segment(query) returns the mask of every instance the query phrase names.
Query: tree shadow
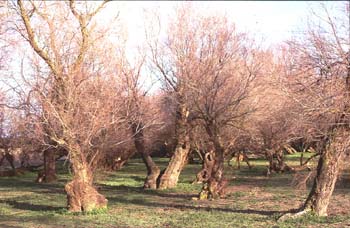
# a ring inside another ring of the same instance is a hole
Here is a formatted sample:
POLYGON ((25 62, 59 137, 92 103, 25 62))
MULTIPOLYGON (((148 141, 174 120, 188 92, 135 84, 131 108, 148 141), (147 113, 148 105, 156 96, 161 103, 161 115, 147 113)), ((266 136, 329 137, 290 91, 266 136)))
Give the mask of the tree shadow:
POLYGON ((161 192, 163 191, 161 190, 145 189, 142 187, 138 187, 122 185, 116 186, 111 186, 103 184, 98 184, 98 188, 104 192, 109 192, 107 193, 115 192, 112 194, 118 194, 123 195, 132 193, 136 193, 138 194, 155 196, 167 198, 185 199, 188 200, 198 195, 198 194, 178 193, 161 192))
POLYGON ((0 191, 7 191, 9 190, 5 188, 18 188, 27 189, 32 192, 49 193, 60 193, 64 192, 64 185, 59 181, 52 183, 37 183, 33 180, 19 179, 15 179, 9 178, 7 179, 0 179, 0 186, 6 189, 0 189, 0 191))
POLYGON ((14 200, 0 200, 0 203, 4 203, 9 205, 17 209, 33 211, 56 211, 64 209, 64 207, 55 206, 45 205, 37 205, 29 203, 23 202, 18 202, 14 200))
POLYGON ((135 176, 130 176, 127 178, 129 178, 137 182, 142 182, 140 183, 144 182, 144 181, 146 177, 145 175, 145 177, 135 176))
POLYGON ((146 198, 132 199, 127 199, 120 197, 110 197, 107 199, 111 202, 119 203, 124 204, 132 204, 139 205, 147 207, 166 208, 172 208, 176 209, 185 210, 206 211, 210 212, 213 211, 223 212, 230 213, 253 214, 266 216, 270 216, 277 213, 285 213, 289 211, 266 210, 268 211, 261 210, 247 209, 241 209, 223 208, 217 207, 203 206, 197 205, 199 206, 192 205, 167 203, 153 202, 148 201, 146 198))
POLYGON ((166 208, 173 208, 183 210, 209 211, 215 211, 231 213, 254 214, 266 216, 270 216, 276 213, 286 213, 287 211, 268 210, 240 209, 224 208, 218 207, 214 207, 199 205, 189 205, 185 203, 181 202, 177 202, 169 203, 172 197, 174 199, 178 199, 187 200, 190 204, 192 197, 199 195, 197 194, 169 193, 156 190, 144 189, 141 187, 126 186, 124 185, 117 186, 99 185, 102 190, 111 193, 118 196, 107 197, 110 203, 116 203, 130 205, 130 204, 139 205, 147 207, 166 208), (130 193, 133 194, 139 194, 152 196, 156 196, 169 199, 167 200, 162 200, 162 202, 156 202, 150 201, 148 197, 140 197, 135 199, 129 199, 123 196, 130 193))
MULTIPOLYGON (((29 225, 29 227, 53 227, 57 228, 62 227, 67 227, 67 225, 63 224, 62 225, 62 221, 59 217, 55 216, 46 214, 32 215, 29 216, 25 215, 23 217, 22 213, 19 217, 17 214, 13 214, 9 215, 4 215, 0 216, 0 227, 3 228, 23 228, 28 227, 28 223, 33 224, 35 225, 29 225)), ((78 226, 81 227, 89 227, 87 226, 78 226)))
MULTIPOLYGON (((10 225, 6 224, 1 224, 1 220, 0 223, 0 227, 5 228, 23 228, 23 226, 10 225)), ((14 221, 17 222, 19 221, 14 221)))
POLYGON ((230 213, 253 214, 261 215, 265 216, 269 216, 273 215, 277 213, 285 213, 289 211, 284 210, 268 210, 242 209, 238 209, 217 207, 213 207, 205 205, 190 205, 192 201, 191 202, 192 197, 198 196, 198 194, 193 194, 165 192, 158 190, 144 189, 141 187, 127 186, 123 185, 117 186, 110 186, 102 184, 98 186, 102 189, 101 190, 113 195, 112 197, 107 197, 110 203, 116 203, 128 205, 132 204, 139 205, 147 207, 166 208, 171 208, 183 210, 210 211, 216 211, 230 213), (166 198, 168 199, 161 199, 161 202, 155 202, 150 198, 146 195, 166 198), (128 194, 132 195, 137 194, 143 195, 136 198, 130 199, 124 196, 128 194), (170 201, 181 199, 181 201, 173 202, 170 201))

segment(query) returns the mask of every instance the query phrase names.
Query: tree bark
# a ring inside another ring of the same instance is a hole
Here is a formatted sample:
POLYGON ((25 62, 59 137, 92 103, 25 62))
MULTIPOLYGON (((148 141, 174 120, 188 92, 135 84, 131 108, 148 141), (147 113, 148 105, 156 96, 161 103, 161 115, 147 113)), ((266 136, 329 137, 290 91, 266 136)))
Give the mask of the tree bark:
POLYGON ((227 186, 228 182, 223 176, 224 168, 224 149, 222 145, 220 137, 216 131, 215 131, 211 125, 207 129, 208 134, 213 144, 214 148, 214 158, 212 166, 211 172, 208 177, 208 181, 204 183, 203 187, 200 194, 200 199, 211 199, 211 198, 215 199, 219 198, 225 194, 225 190, 227 186))
POLYGON ((207 182, 212 172, 212 171, 214 164, 214 153, 213 151, 209 151, 211 152, 207 152, 203 157, 203 159, 202 170, 196 174, 196 180, 192 183, 202 183, 207 182))
POLYGON ((157 187, 157 179, 160 174, 160 170, 157 165, 153 161, 151 156, 146 152, 145 148, 143 130, 143 125, 141 124, 132 123, 132 129, 134 137, 134 143, 137 151, 142 157, 143 162, 144 162, 147 169, 147 176, 144 183, 144 188, 147 189, 156 189, 157 187))
POLYGON ((12 154, 10 153, 10 149, 7 147, 4 148, 5 152, 4 156, 9 163, 11 167, 14 174, 15 176, 16 174, 16 169, 14 163, 14 158, 12 154))
POLYGON ((226 182, 223 177, 224 167, 224 150, 220 142, 218 141, 214 144, 215 150, 215 154, 214 161, 215 161, 210 178, 209 178, 208 182, 209 198, 213 198, 216 199, 221 197, 224 193, 225 188, 227 183, 224 182, 226 182))
POLYGON ((43 174, 44 176, 42 181, 48 183, 52 182, 56 180, 57 180, 56 172, 56 168, 55 151, 52 149, 48 149, 44 151, 44 172, 43 174))
POLYGON ((174 153, 171 158, 168 165, 163 174, 160 178, 159 185, 159 189, 163 189, 172 188, 176 186, 181 172, 186 163, 187 159, 190 149, 190 143, 188 131, 188 119, 187 121, 188 114, 188 110, 185 104, 180 100, 180 104, 178 105, 176 117, 176 132, 177 142, 174 153))
POLYGON ((90 168, 87 162, 84 154, 83 154, 78 146, 73 147, 69 148, 70 160, 72 164, 73 172, 73 180, 65 185, 65 189, 67 196, 67 204, 69 211, 78 212, 85 212, 90 211, 101 208, 106 208, 108 200, 104 196, 97 192, 93 185, 93 176, 90 168))
POLYGON ((268 176, 272 173, 274 172, 277 173, 289 172, 293 170, 292 168, 285 163, 284 158, 283 149, 279 147, 277 148, 272 150, 270 149, 266 150, 265 155, 268 161, 269 161, 269 166, 266 175, 268 176), (277 160, 274 160, 274 156, 275 158, 277 160))
POLYGON ((144 188, 147 189, 156 189, 157 187, 157 178, 158 178, 160 174, 160 170, 156 164, 153 161, 150 155, 149 155, 145 153, 143 155, 142 153, 142 158, 147 168, 147 176, 144 183, 144 188))
POLYGON ((305 210, 309 210, 314 212, 320 216, 327 216, 327 210, 337 179, 342 160, 344 153, 349 147, 349 133, 341 131, 336 133, 336 134, 332 139, 322 155, 319 160, 317 168, 317 172, 312 189, 302 209, 305 210))
POLYGON ((265 154, 265 156, 267 160, 269 163, 269 165, 267 169, 266 176, 269 176, 274 169, 275 168, 273 168, 275 164, 274 165, 273 157, 273 153, 270 149, 266 149, 265 154))
POLYGON ((16 168, 14 164, 14 158, 10 151, 9 147, 4 146, 4 153, 2 159, 0 161, 0 166, 5 158, 6 159, 10 165, 12 169, 13 170, 7 171, 2 171, 0 175, 1 176, 16 176, 18 174, 16 168))
POLYGON ((345 153, 345 151, 350 149, 350 133, 343 129, 334 129, 333 131, 334 135, 331 136, 327 143, 327 146, 324 148, 318 163, 316 176, 314 182, 313 186, 303 206, 295 213, 289 213, 285 214, 279 218, 279 221, 283 221, 290 218, 295 218, 309 212, 313 212, 319 216, 327 216, 327 211, 330 200, 334 190, 342 160, 342 158, 345 153))

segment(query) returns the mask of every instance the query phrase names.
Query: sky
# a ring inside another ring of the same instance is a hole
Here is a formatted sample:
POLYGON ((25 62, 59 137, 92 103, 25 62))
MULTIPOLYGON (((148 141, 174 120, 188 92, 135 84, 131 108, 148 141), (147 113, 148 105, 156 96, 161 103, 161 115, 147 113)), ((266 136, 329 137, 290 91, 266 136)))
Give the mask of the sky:
MULTIPOLYGON (((311 8, 318 12, 321 11, 320 4, 322 3, 327 5, 329 10, 335 9, 342 3, 339 1, 318 2, 314 1, 192 1, 193 8, 205 14, 218 15, 222 14, 227 16, 229 20, 235 23, 237 29, 242 32, 247 32, 253 35, 253 37, 263 40, 263 45, 267 47, 275 45, 289 39, 300 31, 305 30, 307 18, 310 14, 311 8)), ((128 33, 128 47, 135 47, 144 41, 144 11, 153 11, 158 9, 161 15, 162 28, 166 30, 166 22, 171 16, 175 6, 184 2, 178 1, 112 1, 107 4, 105 9, 98 16, 100 20, 108 26, 112 18, 119 13, 119 18, 124 25, 125 23, 125 29, 128 33)), ((19 78, 20 57, 17 52, 13 52, 13 54, 18 56, 14 58, 13 65, 14 69, 6 73, 0 71, 3 75, 10 74, 15 78, 19 78)), ((5 79, 0 80, 0 90, 7 91, 8 87, 5 79)), ((129 53, 133 55, 133 49, 128 49, 129 53)), ((101 4, 101 1, 96 1, 92 4, 101 4)))
MULTIPOLYGON (((264 48, 271 47, 291 38, 295 34, 306 29, 306 20, 310 12, 311 8, 316 11, 321 10, 320 7, 321 2, 303 1, 192 1, 193 8, 202 14, 215 15, 225 15, 230 21, 234 22, 238 31, 247 32, 253 36, 264 48)), ((128 43, 127 54, 130 62, 133 62, 134 48, 144 42, 145 26, 145 11, 156 11, 160 13, 161 28, 166 31, 166 23, 173 15, 174 7, 184 2, 180 1, 114 1, 107 4, 105 9, 101 12, 101 16, 108 24, 109 16, 114 15, 119 11, 119 19, 121 23, 125 25, 128 32, 128 43)), ((340 2, 322 2, 332 9, 340 2)))
MULTIPOLYGON (((307 17, 310 13, 310 8, 316 9, 320 6, 320 2, 312 1, 192 1, 195 9, 200 10, 204 13, 213 14, 224 14, 235 23, 238 29, 244 32, 249 32, 255 36, 264 39, 264 44, 267 46, 282 42, 290 37, 297 32, 303 30, 306 24, 305 22, 307 17)), ((108 11, 116 11, 119 7, 120 11, 120 18, 127 23, 127 29, 129 33, 129 43, 138 43, 142 38, 144 32, 143 27, 143 9, 150 10, 158 8, 161 13, 162 21, 166 21, 169 17, 174 6, 182 3, 177 1, 131 1, 129 2, 111 2, 108 11)), ((329 5, 331 9, 341 2, 323 2, 323 3, 329 5)))
MULTIPOLYGON (((244 32, 249 32, 256 38, 262 40, 265 47, 280 43, 290 38, 296 33, 305 29, 307 16, 310 15, 310 9, 319 10, 321 2, 311 1, 192 1, 194 10, 200 11, 204 14, 209 14, 216 15, 221 14, 226 15, 229 19, 235 23, 238 30, 244 32)), ((180 1, 113 1, 108 3, 98 16, 100 20, 109 25, 113 17, 119 13, 119 17, 121 24, 125 24, 125 29, 128 33, 128 51, 131 56, 135 53, 132 48, 144 42, 144 12, 158 10, 160 14, 163 29, 165 29, 167 20, 173 15, 172 13, 175 6, 184 3, 180 1)), ((328 1, 330 2, 321 1, 328 6, 330 10, 334 9, 342 2, 338 1, 328 1)), ((101 1, 97 1, 92 4, 101 4, 101 1)), ((2 87, 0 81, 0 88, 2 87)))

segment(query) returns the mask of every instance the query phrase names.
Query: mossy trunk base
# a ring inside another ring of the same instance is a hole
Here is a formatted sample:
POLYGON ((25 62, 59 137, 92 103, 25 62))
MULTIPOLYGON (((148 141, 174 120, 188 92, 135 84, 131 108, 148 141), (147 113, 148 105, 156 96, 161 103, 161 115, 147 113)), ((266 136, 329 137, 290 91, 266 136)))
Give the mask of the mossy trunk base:
POLYGON ((67 194, 67 202, 69 211, 76 212, 87 212, 102 208, 106 208, 108 200, 102 195, 98 193, 96 189, 90 184, 82 181, 74 180, 65 185, 65 190, 67 194))

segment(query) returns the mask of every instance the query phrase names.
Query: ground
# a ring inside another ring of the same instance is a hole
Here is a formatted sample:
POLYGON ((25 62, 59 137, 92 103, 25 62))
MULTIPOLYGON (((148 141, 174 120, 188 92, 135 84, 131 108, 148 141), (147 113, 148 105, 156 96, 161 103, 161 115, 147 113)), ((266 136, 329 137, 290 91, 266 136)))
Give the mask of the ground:
MULTIPOLYGON (((170 190, 143 190, 142 186, 146 170, 140 159, 131 159, 123 169, 115 172, 98 172, 96 181, 100 192, 109 199, 108 210, 94 212, 87 214, 70 213, 65 209, 66 199, 63 188, 65 183, 71 178, 66 165, 59 165, 59 181, 52 184, 40 184, 34 183, 36 173, 30 173, 17 177, 0 177, 0 227, 109 227, 223 227, 350 227, 350 188, 349 173, 345 173, 337 186, 329 211, 329 216, 324 218, 308 215, 295 220, 288 220, 284 222, 275 221, 281 214, 290 209, 297 208, 307 198, 308 190, 296 190, 291 186, 292 174, 274 174, 270 177, 265 177, 264 173, 267 164, 262 160, 257 159, 252 161, 253 169, 249 170, 246 165, 242 165, 241 170, 226 167, 226 176, 230 181, 229 192, 225 199, 210 201, 199 201, 194 199, 201 188, 201 184, 191 184, 200 168, 199 164, 187 165, 181 176, 178 187, 170 190)), ((161 167, 165 167, 167 160, 163 158, 155 160, 161 167)), ((290 156, 288 160, 289 164, 297 164, 298 157, 290 156)))

